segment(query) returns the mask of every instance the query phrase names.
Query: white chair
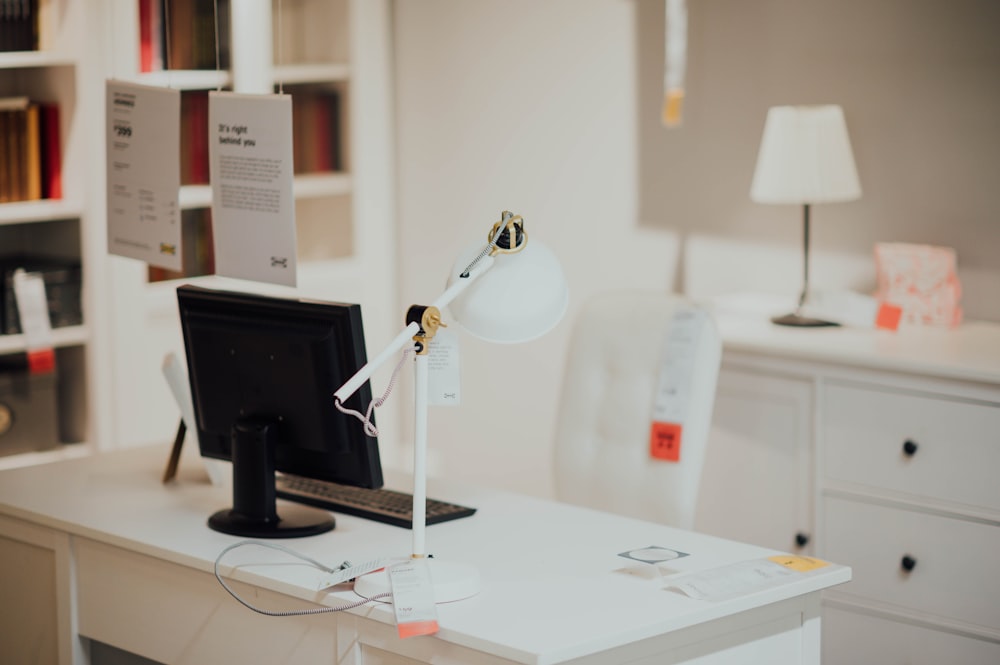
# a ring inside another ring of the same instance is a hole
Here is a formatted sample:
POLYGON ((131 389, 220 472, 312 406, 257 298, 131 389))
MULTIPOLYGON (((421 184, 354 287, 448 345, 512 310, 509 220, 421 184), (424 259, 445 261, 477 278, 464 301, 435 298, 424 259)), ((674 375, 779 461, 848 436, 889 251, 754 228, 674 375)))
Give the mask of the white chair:
POLYGON ((710 315, 679 295, 658 292, 622 291, 600 294, 586 302, 572 329, 557 417, 554 459, 556 496, 559 500, 688 529, 693 527, 721 356, 721 338, 710 315), (678 391, 663 398, 683 413, 678 461, 665 461, 651 455, 651 426, 662 374, 678 391))

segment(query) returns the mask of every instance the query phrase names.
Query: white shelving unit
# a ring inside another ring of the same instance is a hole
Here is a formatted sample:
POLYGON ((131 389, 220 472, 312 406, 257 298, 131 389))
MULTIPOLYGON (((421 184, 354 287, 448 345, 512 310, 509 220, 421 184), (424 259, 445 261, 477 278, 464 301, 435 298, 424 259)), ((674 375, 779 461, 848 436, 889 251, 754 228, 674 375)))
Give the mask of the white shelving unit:
MULTIPOLYGON (((388 3, 357 0, 241 0, 230 2, 230 70, 139 73, 137 2, 106 2, 116 57, 107 63, 106 76, 186 90, 223 88, 249 94, 268 94, 279 89, 294 96, 297 85, 335 89, 341 97, 338 130, 341 138, 340 171, 297 175, 294 184, 298 246, 298 285, 296 289, 213 276, 149 283, 145 265, 129 259, 110 257, 110 277, 114 411, 113 434, 101 447, 123 447, 168 441, 177 425, 179 412, 161 375, 162 358, 171 351, 183 359, 183 348, 177 316, 175 288, 182 283, 196 283, 207 287, 362 303, 369 350, 379 350, 403 323, 395 301, 395 235, 393 230, 389 16, 388 3)), ((211 207, 211 188, 207 184, 181 187, 181 210, 211 207)), ((380 414, 380 430, 392 432, 392 416, 380 414)))
MULTIPOLYGON (((60 154, 63 193, 61 199, 0 203, 0 250, 5 254, 28 253, 80 260, 83 286, 82 296, 83 324, 52 330, 58 370, 56 415, 62 446, 51 450, 3 455, 3 440, 0 436, 0 467, 7 468, 87 454, 109 434, 110 410, 107 387, 106 355, 103 348, 105 313, 103 229, 97 207, 100 180, 94 168, 94 156, 100 148, 93 123, 99 116, 104 94, 92 85, 99 61, 93 37, 95 16, 84 3, 44 2, 43 51, 0 53, 0 96, 26 96, 34 101, 55 102, 59 107, 60 154)), ((0 335, 0 355, 9 356, 27 351, 24 335, 0 335)))

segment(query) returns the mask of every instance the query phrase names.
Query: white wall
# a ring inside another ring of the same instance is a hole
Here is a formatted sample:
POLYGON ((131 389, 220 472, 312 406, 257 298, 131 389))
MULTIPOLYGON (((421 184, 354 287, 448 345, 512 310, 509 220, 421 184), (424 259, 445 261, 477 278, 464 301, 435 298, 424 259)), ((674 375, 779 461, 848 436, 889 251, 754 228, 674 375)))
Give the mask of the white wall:
POLYGON ((1000 320, 1000 193, 1000 39, 1000 4, 987 0, 690 0, 689 68, 684 127, 668 131, 659 122, 662 97, 663 0, 399 0, 394 9, 401 307, 436 297, 453 256, 466 242, 480 240, 503 208, 515 210, 563 259, 573 293, 570 315, 552 336, 522 347, 493 347, 464 337, 464 404, 458 409, 432 413, 430 446, 440 468, 446 474, 539 494, 550 493, 550 444, 565 341, 578 304, 591 293, 621 286, 678 287, 700 297, 750 288, 794 296, 801 286, 801 211, 795 208, 753 204, 747 195, 766 108, 775 104, 829 102, 844 105, 865 194, 859 202, 815 207, 813 218, 814 286, 865 289, 873 285, 872 244, 881 240, 945 244, 957 247, 968 317, 1000 320))
POLYGON ((567 335, 578 304, 589 292, 642 283, 669 290, 675 273, 676 237, 667 230, 643 230, 637 222, 637 148, 634 128, 635 100, 634 4, 628 2, 560 1, 466 2, 451 0, 425 0, 395 3, 396 94, 401 313, 410 303, 427 303, 439 294, 454 257, 468 244, 483 241, 504 208, 524 216, 531 237, 543 239, 562 261, 571 287, 571 312, 555 331, 537 342, 511 347, 487 344, 462 334, 463 403, 459 408, 437 408, 430 415, 430 458, 447 475, 539 494, 548 493, 553 419, 567 335))

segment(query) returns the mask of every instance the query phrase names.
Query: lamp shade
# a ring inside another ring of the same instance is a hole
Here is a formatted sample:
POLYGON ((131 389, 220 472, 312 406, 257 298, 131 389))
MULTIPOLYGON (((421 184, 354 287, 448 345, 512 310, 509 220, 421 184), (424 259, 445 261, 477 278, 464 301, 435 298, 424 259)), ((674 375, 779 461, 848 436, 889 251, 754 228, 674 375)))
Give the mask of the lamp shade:
MULTIPOLYGON (((547 333, 563 318, 568 305, 568 288, 562 268, 556 257, 544 244, 532 238, 521 251, 513 254, 502 254, 484 259, 494 264, 449 304, 450 315, 468 332, 484 340, 497 343, 514 343, 530 341, 547 333)), ((482 244, 470 247, 460 254, 449 276, 448 285, 453 284, 482 249, 482 244)))
POLYGON ((754 202, 781 204, 806 204, 854 200, 860 198, 861 190, 842 108, 836 105, 814 106, 778 106, 770 108, 767 115, 753 179, 750 196, 754 202))

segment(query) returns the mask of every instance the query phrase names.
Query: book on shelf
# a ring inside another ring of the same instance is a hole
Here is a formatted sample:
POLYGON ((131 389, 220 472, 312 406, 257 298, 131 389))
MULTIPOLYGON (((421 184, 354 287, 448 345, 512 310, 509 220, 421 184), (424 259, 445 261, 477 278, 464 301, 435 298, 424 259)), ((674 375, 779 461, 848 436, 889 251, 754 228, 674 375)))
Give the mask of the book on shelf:
POLYGON ((208 92, 203 90, 183 91, 181 95, 181 185, 209 184, 208 125, 208 92))
POLYGON ((35 200, 46 198, 61 198, 62 194, 58 106, 53 103, 42 103, 33 101, 26 97, 0 98, 0 203, 35 200))
POLYGON ((139 0, 140 72, 147 72, 160 71, 164 69, 164 58, 165 26, 163 18, 163 12, 164 8, 162 0, 139 0))
POLYGON ((209 70, 218 68, 227 69, 230 61, 229 52, 229 0, 136 0, 138 4, 140 72, 160 71, 164 69, 179 70, 209 70), (218 16, 218 30, 216 26, 216 9, 218 16), (219 44, 216 48, 216 34, 219 44))
POLYGON ((33 51, 39 49, 39 0, 0 0, 0 51, 6 52, 19 51, 33 51))
POLYGON ((342 170, 340 142, 340 94, 336 89, 315 85, 285 87, 292 94, 293 108, 293 164, 295 174, 314 173, 327 173, 342 170))

